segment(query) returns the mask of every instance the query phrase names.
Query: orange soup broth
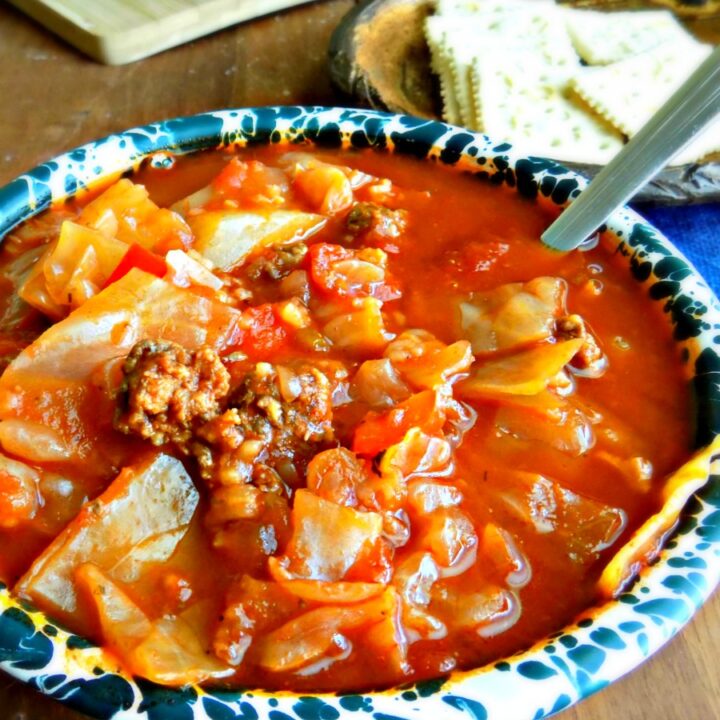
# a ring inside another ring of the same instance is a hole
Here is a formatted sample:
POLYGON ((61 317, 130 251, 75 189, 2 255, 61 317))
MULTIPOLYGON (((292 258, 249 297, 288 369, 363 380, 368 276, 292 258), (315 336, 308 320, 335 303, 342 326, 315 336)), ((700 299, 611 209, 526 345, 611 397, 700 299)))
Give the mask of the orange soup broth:
MULTIPOLYGON (((691 447, 689 388, 667 318, 632 277, 626 263, 609 251, 607 241, 586 252, 559 253, 543 247, 538 237, 557 214, 556 208, 519 197, 515 192, 434 163, 369 151, 342 152, 318 151, 319 158, 390 179, 400 189, 395 205, 408 211, 408 230, 396 241, 398 252, 389 254, 389 269, 403 291, 403 297, 384 306, 389 329, 424 327, 447 343, 460 338, 458 301, 509 282, 525 282, 542 275, 560 276, 568 282, 568 311, 582 315, 598 339, 610 363, 602 379, 577 378, 577 394, 612 426, 616 436, 603 439, 604 424, 598 425, 596 447, 577 458, 538 442, 518 439, 495 429, 496 403, 472 402, 479 418, 456 452, 455 480, 464 494, 463 508, 479 523, 489 519, 512 532, 533 568, 533 580, 520 593, 523 609, 521 619, 508 631, 486 639, 471 633, 451 641, 417 642, 410 647, 409 660, 415 671, 414 679, 436 676, 452 669, 475 667, 526 647, 544 635, 559 629, 596 600, 594 583, 604 563, 650 513, 657 510, 664 476, 687 460, 691 447), (629 521, 623 536, 590 567, 575 563, 557 548, 553 535, 534 534, 506 509, 487 506, 482 487, 509 469, 541 474, 593 499, 625 510, 629 521), (634 489, 596 450, 610 447, 624 457, 639 455, 651 462, 654 470, 651 490, 634 489)), ((197 512, 190 531, 169 563, 150 575, 138 599, 160 608, 168 600, 158 589, 173 582, 176 575, 186 579, 200 602, 194 612, 193 625, 211 627, 222 609, 222 599, 232 577, 222 557, 216 556, 205 535, 197 512)), ((340 662, 315 677, 274 675, 252 668, 252 676, 242 666, 227 683, 299 690, 347 690, 387 684, 380 658, 362 656, 362 647, 354 655, 354 664, 340 662)), ((164 207, 205 185, 229 159, 229 151, 214 151, 178 158, 172 168, 163 170, 145 166, 132 179, 148 186, 152 199, 164 207)), ((21 544, 0 533, 3 550, 0 573, 12 580, 50 539, 30 532, 21 544)), ((274 165, 274 158, 288 147, 240 150, 240 156, 274 165)), ((332 221, 310 241, 336 242, 339 221, 332 221)), ((465 586, 473 582, 473 570, 450 581, 465 586)), ((87 633, 97 635, 90 622, 87 633)), ((400 548, 395 564, 404 556, 400 548)))

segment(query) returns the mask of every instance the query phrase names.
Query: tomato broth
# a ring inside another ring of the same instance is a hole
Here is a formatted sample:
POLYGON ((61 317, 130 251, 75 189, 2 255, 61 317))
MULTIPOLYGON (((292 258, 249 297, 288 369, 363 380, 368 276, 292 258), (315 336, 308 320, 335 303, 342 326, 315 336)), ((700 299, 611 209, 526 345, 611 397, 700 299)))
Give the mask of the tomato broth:
POLYGON ((344 152, 281 147, 200 153, 145 165, 129 178, 47 212, 9 234, 0 255, 4 294, 0 332, 4 370, 0 383, 0 580, 54 618, 112 650, 128 672, 170 685, 200 682, 287 689, 347 691, 392 685, 482 665, 528 646, 620 588, 602 586, 601 572, 648 516, 660 509, 665 478, 688 459, 692 447, 690 393, 668 320, 603 237, 596 248, 566 253, 547 250, 538 238, 558 212, 506 189, 427 161, 369 151, 344 152))

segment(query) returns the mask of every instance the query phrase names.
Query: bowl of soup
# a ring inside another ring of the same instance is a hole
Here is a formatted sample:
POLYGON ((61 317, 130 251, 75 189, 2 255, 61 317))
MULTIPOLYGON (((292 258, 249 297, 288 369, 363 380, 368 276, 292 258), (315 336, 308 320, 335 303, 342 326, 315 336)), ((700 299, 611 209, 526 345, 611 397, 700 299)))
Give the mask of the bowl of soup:
POLYGON ((584 186, 584 179, 549 160, 515 154, 511 146, 445 124, 365 110, 282 107, 229 110, 161 122, 96 141, 39 166, 0 189, 2 372, 0 382, 0 667, 11 675, 94 717, 325 718, 351 717, 538 718, 551 715, 635 668, 682 627, 718 584, 718 486, 713 471, 718 423, 718 300, 680 252, 638 215, 624 208, 575 252, 559 253, 540 244, 541 233, 584 186))

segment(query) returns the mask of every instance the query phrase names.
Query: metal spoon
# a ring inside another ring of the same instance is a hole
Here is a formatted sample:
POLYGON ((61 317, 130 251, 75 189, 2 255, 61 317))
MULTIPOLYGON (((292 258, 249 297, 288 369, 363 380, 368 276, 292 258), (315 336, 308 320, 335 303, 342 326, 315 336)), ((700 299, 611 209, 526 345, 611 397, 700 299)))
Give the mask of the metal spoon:
POLYGON ((708 57, 615 157, 600 172, 583 192, 564 211, 541 236, 542 241, 551 248, 564 251, 576 248, 600 226, 619 207, 626 203, 638 189, 659 172, 673 156, 692 140, 720 111, 720 45, 708 57))

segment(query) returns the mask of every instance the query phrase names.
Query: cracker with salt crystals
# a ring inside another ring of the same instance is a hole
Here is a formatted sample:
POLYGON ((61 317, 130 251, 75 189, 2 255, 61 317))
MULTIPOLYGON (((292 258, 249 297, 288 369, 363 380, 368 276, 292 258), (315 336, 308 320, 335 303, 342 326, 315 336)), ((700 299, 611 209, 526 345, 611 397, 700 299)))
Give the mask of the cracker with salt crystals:
POLYGON ((482 4, 478 3, 474 14, 441 16, 440 24, 444 25, 443 48, 448 57, 453 88, 461 123, 473 129, 483 129, 475 110, 477 106, 472 88, 471 69, 474 61, 489 55, 510 56, 529 48, 536 50, 544 65, 557 71, 563 82, 574 72, 579 62, 563 26, 560 13, 553 3, 542 0, 511 0, 507 2, 486 0, 482 4))
POLYGON ((448 59, 453 87, 458 106, 461 124, 470 129, 479 129, 478 120, 475 113, 470 78, 471 65, 477 53, 477 49, 472 45, 460 45, 455 47, 448 59))
POLYGON ((575 48, 584 61, 592 65, 603 65, 613 63, 644 52, 667 42, 682 42, 691 37, 670 12, 661 10, 653 11, 605 12, 588 10, 566 10, 565 15, 566 27, 575 48))
MULTIPOLYGON (((666 101, 712 51, 712 47, 687 39, 680 42, 666 43, 642 54, 607 66, 581 68, 570 81, 570 86, 586 103, 628 137, 635 135, 647 121, 666 101)), ((720 149, 720 123, 715 122, 674 159, 674 164, 695 161, 709 153, 720 149)))
POLYGON ((440 79, 440 90, 443 103, 443 117, 447 122, 470 127, 467 110, 467 91, 463 82, 464 70, 457 59, 473 52, 474 40, 467 42, 466 24, 464 19, 457 16, 444 16, 437 15, 426 18, 425 31, 431 51, 431 67, 440 79))
POLYGON ((484 130, 494 138, 506 138, 522 150, 549 157, 591 163, 607 163, 622 146, 622 137, 618 132, 604 124, 602 120, 584 111, 565 94, 564 87, 552 73, 548 74, 537 51, 514 52, 512 60, 502 56, 490 56, 474 62, 473 71, 484 130))
POLYGON ((438 77, 443 108, 442 115, 445 120, 452 124, 460 124, 461 120, 460 113, 453 84, 449 62, 449 53, 445 39, 447 24, 444 18, 437 16, 429 16, 425 23, 425 34, 431 54, 431 68, 438 77))
POLYGON ((434 5, 435 11, 437 15, 453 16, 462 15, 469 15, 486 12, 492 6, 503 9, 504 11, 511 12, 521 6, 531 5, 537 8, 555 6, 555 0, 507 0, 504 2, 501 0, 435 0, 434 5))

